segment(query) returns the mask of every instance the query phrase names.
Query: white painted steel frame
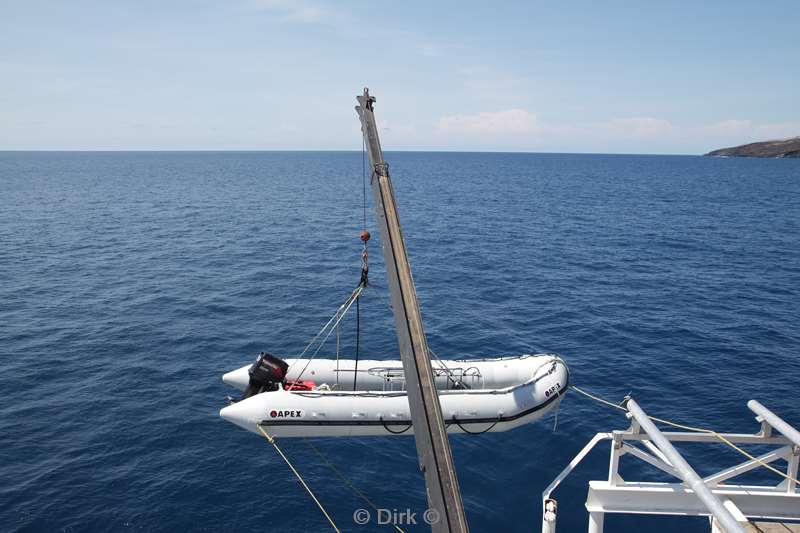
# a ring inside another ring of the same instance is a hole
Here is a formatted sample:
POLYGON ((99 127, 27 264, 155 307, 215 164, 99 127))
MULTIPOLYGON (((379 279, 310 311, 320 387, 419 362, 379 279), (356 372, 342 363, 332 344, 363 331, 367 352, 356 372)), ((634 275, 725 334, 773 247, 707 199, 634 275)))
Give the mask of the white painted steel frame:
MULTIPOLYGON (((619 474, 619 460, 626 455, 630 455, 680 479, 674 465, 652 442, 649 435, 643 433, 635 419, 628 430, 596 434, 545 490, 542 495, 543 514, 542 533, 556 533, 557 505, 551 495, 562 481, 566 478, 600 441, 612 440, 607 481, 590 481, 586 505, 589 514, 588 533, 602 533, 605 513, 699 516, 710 516, 709 511, 693 491, 681 483, 644 482, 623 480, 619 474), (647 449, 636 446, 637 441, 647 449), (551 512, 543 512, 548 505, 551 512)), ((786 474, 791 478, 797 479, 800 462, 800 448, 784 435, 792 435, 792 426, 782 426, 781 436, 773 436, 772 427, 763 413, 768 410, 759 404, 749 403, 759 415, 758 420, 763 425, 757 434, 721 433, 724 438, 735 444, 758 444, 776 446, 773 450, 760 455, 754 460, 747 460, 703 478, 703 482, 737 520, 752 519, 768 519, 800 521, 800 493, 794 481, 785 478, 774 485, 745 485, 729 484, 730 480, 740 475, 762 467, 761 463, 772 464, 781 460, 786 461, 786 474)), ((719 445, 721 441, 715 435, 708 433, 660 432, 668 442, 699 442, 719 445)))

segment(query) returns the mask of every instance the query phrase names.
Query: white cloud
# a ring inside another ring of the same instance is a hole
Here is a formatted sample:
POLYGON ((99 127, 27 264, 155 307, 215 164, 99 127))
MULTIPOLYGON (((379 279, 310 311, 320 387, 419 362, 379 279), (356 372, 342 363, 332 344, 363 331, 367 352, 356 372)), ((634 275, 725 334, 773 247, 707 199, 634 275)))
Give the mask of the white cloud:
POLYGON ((416 132, 416 128, 412 125, 408 124, 392 123, 386 120, 378 120, 377 126, 381 134, 386 136, 386 138, 395 139, 410 139, 416 132))
POLYGON ((671 123, 667 120, 650 117, 632 117, 628 118, 616 118, 609 121, 606 126, 610 133, 618 136, 639 139, 650 139, 668 136, 672 134, 675 129, 671 123))
POLYGON ((428 140, 434 146, 445 146, 458 149, 494 149, 536 151, 567 151, 584 152, 601 151, 639 153, 699 153, 716 148, 763 140, 787 138, 800 135, 800 122, 756 123, 750 120, 727 120, 709 124, 676 124, 664 118, 643 116, 617 117, 595 122, 547 122, 539 119, 535 113, 526 109, 514 108, 508 110, 467 114, 456 114, 439 117, 435 131, 418 128, 414 133, 423 146, 428 140))
POLYGON ((798 136, 800 135, 800 122, 771 123, 759 124, 754 123, 750 120, 729 119, 707 126, 699 127, 699 133, 722 139, 741 139, 741 142, 768 140, 774 140, 798 136))
POLYGON ((424 56, 429 57, 438 57, 442 55, 442 50, 436 45, 429 43, 422 43, 418 48, 419 53, 424 56))
POLYGON ((473 97, 485 100, 508 101, 509 97, 521 93, 524 86, 524 82, 518 78, 494 76, 488 76, 484 77, 472 77, 464 82, 464 88, 469 95, 473 97))
POLYGON ((467 76, 486 75, 491 73, 491 69, 484 65, 469 65, 471 66, 464 67, 460 69, 460 74, 467 76))
POLYGON ((311 24, 331 21, 332 13, 314 4, 300 0, 252 0, 251 5, 255 8, 270 11, 281 15, 283 20, 311 24))
POLYGON ((796 137, 800 136, 800 122, 789 122, 785 123, 776 123, 759 125, 755 127, 756 135, 766 139, 783 139, 796 137))
POLYGON ((438 122, 438 128, 446 132, 468 134, 488 134, 493 135, 515 133, 532 133, 536 128, 536 116, 525 109, 510 109, 505 111, 487 112, 481 112, 469 115, 453 115, 441 117, 438 122))
POLYGON ((470 65, 457 70, 463 80, 463 88, 469 97, 490 101, 503 102, 525 100, 531 98, 532 94, 531 88, 537 85, 529 78, 513 75, 505 71, 496 69, 485 65, 470 65))
POLYGON ((703 127, 707 133, 721 135, 740 135, 745 133, 749 133, 752 129, 752 122, 748 120, 739 120, 731 119, 712 124, 712 125, 703 127))
POLYGON ((498 140, 507 134, 514 134, 517 140, 526 139, 533 142, 538 139, 607 140, 656 140, 671 138, 678 130, 670 121, 652 117, 634 117, 616 118, 596 123, 544 123, 538 120, 536 114, 524 109, 516 108, 502 111, 451 115, 441 117, 438 122, 438 129, 443 132, 467 135, 472 137, 498 140))

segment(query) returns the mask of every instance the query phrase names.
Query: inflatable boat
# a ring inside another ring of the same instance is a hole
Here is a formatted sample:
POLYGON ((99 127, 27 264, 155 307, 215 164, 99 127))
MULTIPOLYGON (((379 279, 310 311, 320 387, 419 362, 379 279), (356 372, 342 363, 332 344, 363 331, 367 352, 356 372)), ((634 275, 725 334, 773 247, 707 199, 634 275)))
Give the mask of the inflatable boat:
MULTIPOLYGON (((413 435, 402 362, 398 360, 292 359, 284 360, 262 353, 255 363, 224 374, 223 381, 245 392, 241 400, 233 401, 219 412, 221 417, 249 431, 260 433, 259 428, 275 437, 325 437, 413 435)), ((561 357, 555 354, 538 354, 513 357, 432 361, 442 414, 449 433, 477 433, 506 431, 537 420, 558 405, 568 386, 570 372, 561 357)))

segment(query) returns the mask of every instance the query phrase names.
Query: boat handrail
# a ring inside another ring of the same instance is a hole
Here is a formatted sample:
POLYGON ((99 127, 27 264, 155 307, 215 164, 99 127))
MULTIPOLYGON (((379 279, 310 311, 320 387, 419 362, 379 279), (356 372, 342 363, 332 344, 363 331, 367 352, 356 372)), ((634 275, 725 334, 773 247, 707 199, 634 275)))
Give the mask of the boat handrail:
MULTIPOLYGON (((541 375, 535 375, 531 378, 518 384, 496 389, 440 389, 438 392, 440 396, 452 394, 467 395, 471 394, 478 395, 497 395, 509 393, 521 388, 527 387, 553 373, 557 365, 560 364, 566 368, 566 363, 558 355, 549 361, 551 365, 549 370, 545 373, 541 375)), ((283 392, 308 397, 329 397, 342 396, 365 397, 382 397, 403 396, 407 395, 407 391, 381 391, 377 390, 371 391, 306 391, 292 390, 283 392)), ((570 384, 566 383, 555 394, 563 395, 570 384)), ((543 367, 549 363, 543 363, 543 367)))

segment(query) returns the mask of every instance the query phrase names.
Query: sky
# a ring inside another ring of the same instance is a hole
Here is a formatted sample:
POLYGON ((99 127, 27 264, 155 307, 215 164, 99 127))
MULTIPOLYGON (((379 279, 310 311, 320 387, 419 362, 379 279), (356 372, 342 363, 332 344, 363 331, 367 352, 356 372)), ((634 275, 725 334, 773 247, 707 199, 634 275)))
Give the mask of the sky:
POLYGON ((366 85, 377 98, 376 109, 384 150, 430 150, 693 154, 747 142, 800 135, 800 15, 795 1, 615 2, 462 1, 422 2, 292 0, 56 1, 0 1, 0 150, 361 150, 361 139, 354 98, 366 85))

